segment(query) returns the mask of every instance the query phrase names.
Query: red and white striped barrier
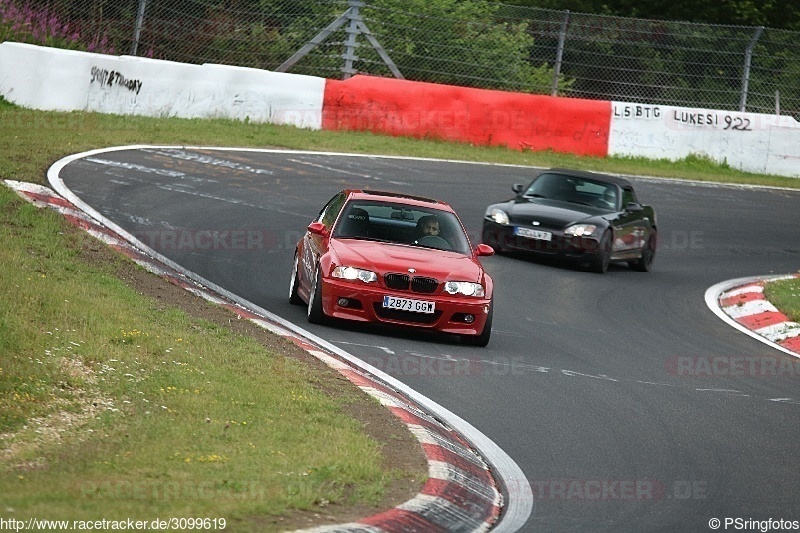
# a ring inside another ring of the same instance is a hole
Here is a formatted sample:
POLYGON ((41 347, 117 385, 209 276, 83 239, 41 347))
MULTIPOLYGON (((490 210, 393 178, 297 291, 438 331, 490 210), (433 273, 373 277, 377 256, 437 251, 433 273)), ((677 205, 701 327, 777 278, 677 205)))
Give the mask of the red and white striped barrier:
POLYGON ((800 354, 800 324, 790 320, 764 297, 764 287, 770 281, 791 278, 800 278, 800 274, 794 275, 749 282, 729 289, 721 293, 718 298, 718 303, 722 311, 728 316, 743 327, 766 340, 796 354, 800 354))

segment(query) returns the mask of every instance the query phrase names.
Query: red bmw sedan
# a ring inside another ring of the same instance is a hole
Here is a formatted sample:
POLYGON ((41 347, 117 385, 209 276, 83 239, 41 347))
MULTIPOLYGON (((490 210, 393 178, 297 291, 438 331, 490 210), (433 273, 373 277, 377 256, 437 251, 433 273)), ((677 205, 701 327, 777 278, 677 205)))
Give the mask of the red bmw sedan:
POLYGON ((325 205, 296 246, 289 291, 290 303, 307 305, 308 322, 322 323, 331 318, 396 325, 458 335, 467 344, 487 346, 491 334, 493 306, 493 282, 477 258, 494 254, 491 246, 480 244, 473 248, 461 222, 448 204, 432 199, 388 192, 361 190, 345 190, 338 193, 325 205))

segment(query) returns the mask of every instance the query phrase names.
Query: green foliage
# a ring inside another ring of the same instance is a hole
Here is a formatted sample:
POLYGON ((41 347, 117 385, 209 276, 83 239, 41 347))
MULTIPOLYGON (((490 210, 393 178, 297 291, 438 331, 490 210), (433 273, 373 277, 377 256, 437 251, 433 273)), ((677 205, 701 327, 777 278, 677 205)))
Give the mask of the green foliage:
POLYGON ((435 2, 424 0, 410 0, 402 4, 402 10, 397 9, 398 3, 393 0, 374 0, 365 11, 365 16, 375 28, 374 32, 384 35, 381 45, 393 51, 390 55, 407 78, 439 83, 518 90, 525 92, 548 92, 552 82, 552 70, 546 65, 533 66, 529 60, 530 50, 534 43, 526 22, 505 22, 496 19, 498 6, 484 0, 439 0, 435 2))
POLYGON ((89 32, 79 24, 65 22, 66 13, 78 6, 69 4, 62 9, 51 5, 41 6, 34 3, 30 3, 13 0, 0 0, 0 42, 7 41, 12 41, 60 48, 114 54, 114 48, 109 45, 108 37, 105 33, 89 32))
POLYGON ((796 3, 775 1, 755 2, 751 0, 733 0, 721 2, 717 0, 610 0, 601 2, 594 0, 500 0, 504 3, 537 8, 557 10, 569 10, 573 12, 626 17, 635 17, 654 20, 680 20, 701 23, 728 25, 762 26, 790 30, 800 30, 800 7, 796 3))

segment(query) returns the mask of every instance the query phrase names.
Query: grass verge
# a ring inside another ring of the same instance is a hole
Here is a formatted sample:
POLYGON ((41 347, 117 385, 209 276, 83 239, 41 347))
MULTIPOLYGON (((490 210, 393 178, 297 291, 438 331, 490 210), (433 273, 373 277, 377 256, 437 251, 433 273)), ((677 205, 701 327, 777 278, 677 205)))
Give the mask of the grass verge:
MULTIPOLYGON (((146 296, 120 278, 137 278, 160 292, 166 283, 110 251, 87 234, 68 226, 57 213, 33 207, 7 188, 0 188, 0 231, 2 271, 0 278, 0 440, 3 458, 0 479, 5 517, 65 519, 151 519, 165 516, 226 518, 229 528, 265 530, 299 524, 290 515, 298 510, 334 514, 342 507, 354 506, 364 513, 384 503, 384 492, 394 479, 424 479, 424 465, 416 443, 419 461, 401 469, 386 468, 382 447, 349 413, 375 409, 388 419, 382 407, 320 365, 284 356, 291 344, 274 337, 266 345, 224 326, 224 320, 209 320, 146 296)), ((382 426, 390 445, 406 431, 397 421, 394 427, 382 426)), ((189 300, 197 298, 172 285, 189 300)))
POLYGON ((800 278, 794 278, 777 281, 766 284, 764 292, 765 297, 786 315, 789 320, 800 323, 800 278))

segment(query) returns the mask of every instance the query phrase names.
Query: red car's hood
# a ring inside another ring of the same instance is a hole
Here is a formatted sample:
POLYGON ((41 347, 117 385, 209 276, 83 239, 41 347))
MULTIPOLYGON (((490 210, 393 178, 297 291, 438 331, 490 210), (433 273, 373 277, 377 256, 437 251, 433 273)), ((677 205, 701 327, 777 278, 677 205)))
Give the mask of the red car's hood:
POLYGON ((388 272, 407 273, 410 268, 416 269, 414 275, 432 277, 442 281, 463 281, 480 282, 484 275, 482 266, 473 258, 456 252, 437 250, 406 245, 398 245, 351 239, 331 239, 330 247, 337 259, 336 264, 367 269, 382 275, 388 272))

